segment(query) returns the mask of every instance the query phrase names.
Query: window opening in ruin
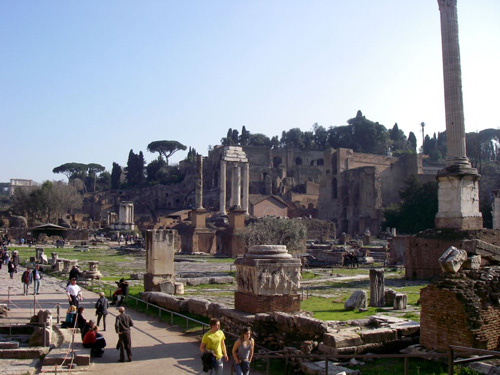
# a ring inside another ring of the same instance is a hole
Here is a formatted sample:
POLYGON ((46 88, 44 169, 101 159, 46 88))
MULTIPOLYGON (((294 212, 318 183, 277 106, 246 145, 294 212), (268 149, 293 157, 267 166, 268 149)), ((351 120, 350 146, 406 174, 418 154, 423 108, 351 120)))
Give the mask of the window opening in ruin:
POLYGON ((280 157, 274 157, 273 160, 273 167, 276 168, 280 165, 282 164, 282 158, 280 157))
POLYGON ((295 161, 296 165, 302 165, 302 159, 298 157, 297 157, 295 161))
POLYGON ((338 179, 334 178, 332 180, 332 199, 337 199, 338 195, 337 188, 337 180, 338 179))
POLYGON ((317 165, 319 166, 323 166, 324 164, 324 160, 322 159, 318 159, 317 161, 317 165))

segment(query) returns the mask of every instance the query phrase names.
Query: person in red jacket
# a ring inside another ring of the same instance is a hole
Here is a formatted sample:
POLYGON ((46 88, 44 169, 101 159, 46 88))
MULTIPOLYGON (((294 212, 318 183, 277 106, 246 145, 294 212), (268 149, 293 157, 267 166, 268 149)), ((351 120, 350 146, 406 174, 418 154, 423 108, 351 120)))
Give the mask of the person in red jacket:
POLYGON ((96 324, 93 328, 88 331, 85 335, 82 343, 85 348, 91 348, 91 355, 95 357, 101 357, 104 352, 102 349, 107 345, 104 338, 99 332, 98 334, 99 328, 96 324))

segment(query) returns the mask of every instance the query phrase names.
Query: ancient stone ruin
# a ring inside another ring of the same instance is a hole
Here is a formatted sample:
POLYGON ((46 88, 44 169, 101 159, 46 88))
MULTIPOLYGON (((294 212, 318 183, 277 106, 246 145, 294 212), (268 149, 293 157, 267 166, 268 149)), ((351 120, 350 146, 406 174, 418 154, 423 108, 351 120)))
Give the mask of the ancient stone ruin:
POLYGON ((144 276, 144 287, 145 291, 160 291, 170 294, 175 293, 174 264, 174 234, 172 230, 148 230, 145 237, 146 243, 146 272, 144 276))
POLYGON ((264 245, 260 246, 252 246, 244 256, 235 260, 238 289, 235 293, 235 309, 251 313, 259 313, 279 311, 286 312, 295 312, 300 310, 300 297, 298 293, 301 278, 300 271, 301 262, 299 258, 294 258, 288 252, 285 245, 264 245))
POLYGON ((449 345, 454 345, 491 350, 496 350, 499 344, 500 334, 500 247, 490 246, 488 250, 480 249, 471 246, 467 249, 460 249, 453 247, 448 248, 440 259, 442 274, 429 285, 421 291, 421 329, 420 344, 426 348, 438 351, 447 351, 449 345))

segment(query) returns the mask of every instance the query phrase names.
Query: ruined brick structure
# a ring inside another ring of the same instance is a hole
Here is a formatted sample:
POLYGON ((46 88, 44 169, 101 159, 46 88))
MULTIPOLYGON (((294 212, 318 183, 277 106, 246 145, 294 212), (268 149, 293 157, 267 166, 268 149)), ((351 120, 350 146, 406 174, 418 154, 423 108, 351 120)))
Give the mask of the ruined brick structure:
POLYGON ((421 321, 420 344, 429 349, 443 352, 448 350, 451 344, 460 346, 477 348, 489 350, 498 350, 500 333, 500 308, 499 304, 500 292, 500 267, 488 267, 478 270, 465 270, 455 274, 444 275, 421 291, 421 321))
POLYGON ((406 179, 413 175, 418 176, 421 181, 426 182, 434 176, 426 175, 422 165, 421 155, 405 155, 399 158, 390 156, 357 153, 350 149, 341 149, 328 149, 324 153, 325 163, 319 191, 318 218, 332 221, 337 224, 338 231, 356 235, 364 233, 368 228, 372 234, 379 234, 383 218, 382 209, 389 205, 400 201, 399 191, 404 185, 406 179))

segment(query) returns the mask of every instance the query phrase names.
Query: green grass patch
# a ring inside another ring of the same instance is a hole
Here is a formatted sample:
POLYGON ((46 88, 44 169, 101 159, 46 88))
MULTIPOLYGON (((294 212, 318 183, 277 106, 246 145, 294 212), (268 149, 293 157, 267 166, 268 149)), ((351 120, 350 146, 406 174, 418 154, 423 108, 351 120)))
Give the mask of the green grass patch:
MULTIPOLYGON (((400 374, 404 373, 404 359, 393 358, 395 359, 386 359, 376 360, 372 362, 368 362, 363 366, 352 367, 361 371, 362 375, 379 375, 400 374)), ((409 358, 409 371, 408 375, 447 375, 447 364, 415 358, 409 358)))
POLYGON ((301 302, 301 310, 309 311, 313 313, 313 317, 320 320, 330 320, 343 321, 364 318, 375 314, 384 311, 384 309, 369 307, 367 311, 363 312, 356 311, 345 311, 343 302, 336 302, 331 298, 317 297, 313 296, 301 302))

